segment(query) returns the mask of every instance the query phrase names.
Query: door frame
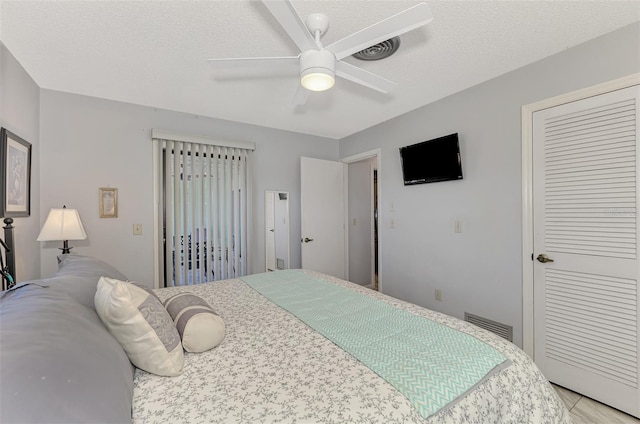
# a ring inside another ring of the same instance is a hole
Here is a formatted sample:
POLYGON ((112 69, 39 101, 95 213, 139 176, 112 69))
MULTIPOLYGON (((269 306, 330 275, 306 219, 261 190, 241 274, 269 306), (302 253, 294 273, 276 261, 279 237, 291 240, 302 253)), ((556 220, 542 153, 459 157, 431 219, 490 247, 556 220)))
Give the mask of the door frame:
MULTIPOLYGON (((380 243, 380 233, 381 211, 380 205, 381 201, 381 147, 342 158, 338 161, 347 164, 349 164, 373 158, 376 158, 377 174, 377 195, 378 203, 377 207, 378 213, 378 256, 377 260, 378 266, 378 291, 383 293, 382 273, 381 266, 382 263, 380 259, 381 254, 380 243)), ((375 275, 373 270, 375 257, 374 258, 375 252, 373 245, 374 241, 373 237, 374 225, 373 219, 371 224, 372 240, 372 245, 371 249, 372 255, 372 277, 375 275)), ((345 203, 348 209, 348 185, 345 184, 344 190, 347 198, 345 203)), ((348 255, 348 230, 347 233, 347 245, 346 247, 348 255)), ((373 200, 372 198, 371 212, 373 215, 373 200)), ((348 223, 348 217, 345 213, 346 222, 348 223)))
POLYGON ((522 106, 521 112, 522 134, 522 282, 523 302, 522 306, 523 314, 523 349, 535 362, 534 351, 534 293, 533 274, 534 270, 533 219, 533 114, 538 111, 587 98, 630 87, 640 84, 640 73, 636 73, 613 80, 522 106))

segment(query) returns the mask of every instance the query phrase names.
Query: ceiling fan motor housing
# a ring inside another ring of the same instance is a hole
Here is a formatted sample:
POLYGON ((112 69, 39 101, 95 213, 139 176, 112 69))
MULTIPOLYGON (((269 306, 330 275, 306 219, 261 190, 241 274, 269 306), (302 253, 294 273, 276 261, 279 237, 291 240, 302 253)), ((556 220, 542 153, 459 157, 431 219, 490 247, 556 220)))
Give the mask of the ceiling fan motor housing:
POLYGON ((317 32, 320 37, 325 34, 329 27, 329 18, 325 14, 317 13, 313 13, 308 15, 305 21, 306 26, 312 35, 315 37, 317 32))
POLYGON ((323 91, 333 87, 335 80, 335 65, 336 59, 333 53, 327 50, 323 49, 321 50, 308 50, 301 53, 300 58, 300 68, 301 84, 306 88, 313 91, 323 91))

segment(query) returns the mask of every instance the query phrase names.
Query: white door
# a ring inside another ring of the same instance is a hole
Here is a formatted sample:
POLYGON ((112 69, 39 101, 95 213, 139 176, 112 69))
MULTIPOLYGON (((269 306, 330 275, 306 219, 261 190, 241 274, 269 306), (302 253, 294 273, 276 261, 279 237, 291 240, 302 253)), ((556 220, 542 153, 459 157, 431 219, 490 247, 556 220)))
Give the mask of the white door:
POLYGON ((640 262, 638 258, 638 151, 637 144, 640 122, 638 107, 639 86, 628 88, 535 112, 533 118, 534 257, 540 259, 534 261, 534 359, 549 380, 636 416, 640 416, 640 390, 638 345, 640 338, 640 319, 638 308, 640 262))
POLYGON ((302 157, 301 162, 301 251, 302 267, 344 279, 347 275, 347 252, 346 247, 345 214, 346 210, 345 193, 346 164, 338 162, 302 157))

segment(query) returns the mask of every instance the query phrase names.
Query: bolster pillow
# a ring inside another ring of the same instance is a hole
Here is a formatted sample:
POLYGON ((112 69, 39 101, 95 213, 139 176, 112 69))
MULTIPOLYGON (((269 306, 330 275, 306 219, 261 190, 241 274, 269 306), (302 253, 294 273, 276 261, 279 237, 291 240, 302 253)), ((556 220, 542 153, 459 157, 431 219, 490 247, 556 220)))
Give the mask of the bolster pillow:
POLYGON ((217 314, 212 309, 203 299, 195 295, 187 293, 180 293, 165 300, 164 305, 174 322, 182 341, 183 348, 188 352, 197 353, 211 349, 219 345, 225 337, 225 327, 223 319, 217 314))

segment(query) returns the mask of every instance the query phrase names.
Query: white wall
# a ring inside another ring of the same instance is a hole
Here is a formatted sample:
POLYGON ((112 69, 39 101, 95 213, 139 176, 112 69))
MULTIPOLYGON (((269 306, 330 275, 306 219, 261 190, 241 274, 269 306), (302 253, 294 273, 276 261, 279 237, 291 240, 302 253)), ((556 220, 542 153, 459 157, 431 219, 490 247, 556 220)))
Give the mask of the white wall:
POLYGON ((520 117, 521 106, 543 99, 640 71, 640 24, 636 23, 406 114, 342 140, 339 154, 344 157, 381 147, 380 194, 380 245, 381 253, 380 276, 385 293, 462 318, 466 311, 514 326, 514 342, 522 344, 521 132, 520 117), (403 187, 398 148, 454 132, 460 135, 464 180, 403 187), (434 301, 435 288, 443 290, 443 302, 434 301), (454 233, 454 220, 462 220, 462 233, 454 233), (395 221, 395 229, 390 228, 391 219, 395 221))
MULTIPOLYGON (((42 147, 41 168, 41 212, 43 220, 50 208, 65 205, 79 210, 88 235, 88 240, 69 242, 74 248, 73 252, 102 258, 119 269, 131 279, 151 284, 153 276, 152 142, 150 136, 151 128, 157 128, 179 133, 202 135, 229 140, 254 141, 257 147, 254 156, 253 219, 254 235, 251 247, 253 269, 261 272, 265 268, 264 235, 264 191, 270 189, 288 190, 291 213, 291 267, 300 267, 300 155, 337 160, 339 143, 335 140, 304 135, 176 112, 42 89, 41 102, 41 143, 42 147), (98 188, 108 186, 118 188, 119 217, 114 219, 99 218, 98 204, 98 188), (133 223, 142 223, 143 235, 132 236, 133 223)), ((55 257, 59 243, 47 242, 43 244, 41 264, 43 278, 52 274, 56 271, 55 257)))
MULTIPOLYGON (((39 170, 40 152, 40 132, 39 128, 40 108, 40 92, 39 88, 12 54, 0 42, 0 125, 28 142, 32 145, 31 185, 31 213, 29 217, 19 218, 14 218, 14 235, 16 268, 15 273, 18 282, 39 278, 40 274, 40 244, 36 241, 40 228, 40 174, 39 170)), ((4 233, 0 229, 0 238, 4 238, 4 233)), ((5 226, 0 219, 0 227, 5 226)))
POLYGON ((372 251, 371 247, 372 241, 371 235, 372 231, 372 170, 377 162, 377 157, 348 164, 348 220, 347 224, 349 231, 349 280, 362 285, 367 285, 373 283, 372 268, 372 251))

